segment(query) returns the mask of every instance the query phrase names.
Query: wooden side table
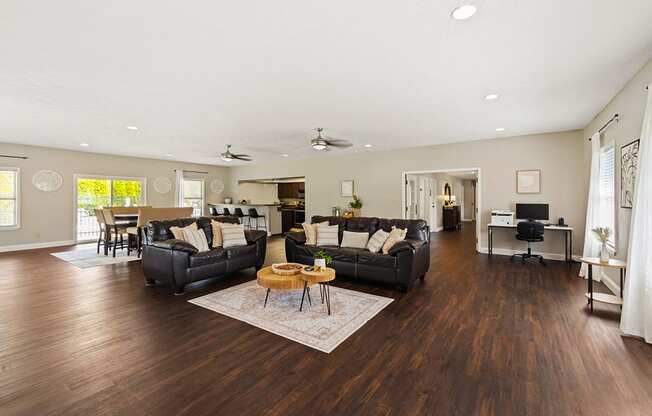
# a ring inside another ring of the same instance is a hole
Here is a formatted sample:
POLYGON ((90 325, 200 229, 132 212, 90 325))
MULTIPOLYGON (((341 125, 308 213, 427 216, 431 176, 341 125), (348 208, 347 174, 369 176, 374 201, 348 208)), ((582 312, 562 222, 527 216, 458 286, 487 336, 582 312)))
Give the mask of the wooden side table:
POLYGON ((587 302, 590 306, 590 311, 593 312, 593 301, 611 304, 622 305, 623 303, 623 287, 627 264, 623 260, 611 259, 607 262, 601 262, 599 258, 589 257, 581 257, 580 262, 588 264, 588 292, 584 295, 588 298, 587 302), (620 275, 620 296, 618 296, 602 293, 594 293, 593 288, 593 272, 592 268, 594 265, 602 267, 619 269, 620 275))
POLYGON ((304 289, 300 309, 302 311, 303 300, 307 290, 310 285, 319 284, 322 303, 323 303, 325 299, 327 305, 328 315, 331 315, 330 293, 330 282, 334 280, 336 276, 335 270, 331 268, 326 268, 320 271, 308 271, 304 268, 301 272, 300 277, 304 282, 304 289))
MULTIPOLYGON (((307 285, 311 286, 316 283, 307 283, 301 274, 287 275, 279 275, 274 273, 271 266, 268 266, 261 269, 257 272, 257 284, 267 289, 264 304, 265 308, 271 289, 280 290, 288 290, 303 289, 305 294, 307 285)), ((308 289, 308 297, 309 293, 309 286, 308 289)))

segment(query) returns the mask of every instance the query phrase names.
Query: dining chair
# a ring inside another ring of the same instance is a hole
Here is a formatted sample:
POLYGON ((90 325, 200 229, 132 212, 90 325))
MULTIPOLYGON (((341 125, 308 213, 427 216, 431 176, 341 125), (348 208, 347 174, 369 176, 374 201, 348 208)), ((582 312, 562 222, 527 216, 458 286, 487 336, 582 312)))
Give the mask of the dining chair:
MULTIPOLYGON (((112 247, 112 253, 113 257, 116 257, 116 251, 118 243, 118 235, 121 249, 124 249, 124 235, 127 234, 127 229, 126 225, 117 223, 113 214, 112 209, 103 209, 103 214, 104 218, 107 228, 107 233, 109 242, 113 236, 112 247)), ((128 254, 130 254, 129 245, 128 248, 128 254)))
POLYGON ((106 223, 104 219, 103 210, 101 209, 94 209, 95 216, 99 226, 99 234, 97 244, 97 254, 101 253, 100 252, 100 246, 103 245, 104 247, 104 255, 108 255, 108 245, 110 245, 110 241, 111 240, 107 241, 107 230, 106 223))

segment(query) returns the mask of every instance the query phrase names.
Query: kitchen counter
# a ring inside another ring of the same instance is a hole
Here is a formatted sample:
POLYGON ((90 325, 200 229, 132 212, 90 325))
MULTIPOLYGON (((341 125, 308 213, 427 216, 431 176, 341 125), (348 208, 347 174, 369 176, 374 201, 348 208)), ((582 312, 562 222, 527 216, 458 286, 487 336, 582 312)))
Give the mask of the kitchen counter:
POLYGON ((241 208, 244 214, 248 216, 248 208, 255 208, 259 215, 264 216, 265 218, 266 227, 268 236, 276 234, 281 234, 281 213, 278 208, 280 207, 280 203, 258 204, 254 203, 250 204, 218 204, 210 203, 209 206, 214 207, 220 212, 223 208, 228 208, 231 213, 233 214, 235 208, 241 208))

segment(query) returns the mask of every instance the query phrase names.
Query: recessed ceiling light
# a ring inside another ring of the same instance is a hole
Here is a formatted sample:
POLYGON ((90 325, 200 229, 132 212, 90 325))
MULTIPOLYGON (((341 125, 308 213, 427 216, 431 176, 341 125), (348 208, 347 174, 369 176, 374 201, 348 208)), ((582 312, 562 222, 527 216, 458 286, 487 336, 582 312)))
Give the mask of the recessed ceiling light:
POLYGON ((492 93, 485 96, 485 100, 495 100, 499 98, 499 94, 492 93))
POLYGON ((172 157, 173 155, 168 153, 167 155, 166 153, 166 157, 172 157))
POLYGON ((500 127, 495 129, 497 133, 498 132, 502 132, 506 130, 505 129, 504 127, 500 127))
POLYGON ((282 154, 281 156, 285 158, 289 157, 290 156, 286 153, 282 154))
POLYGON ((468 5, 463 5, 453 10, 451 14, 451 17, 456 20, 465 20, 471 17, 476 13, 477 9, 474 5, 466 4, 468 5))
POLYGON ((133 131, 140 129, 136 126, 126 126, 126 128, 130 130, 135 130, 133 131))
POLYGON ((369 148, 370 148, 374 145, 370 144, 365 144, 364 147, 369 148))
POLYGON ((88 147, 89 145, 90 144, 83 142, 85 143, 80 143, 80 146, 84 147, 88 147))

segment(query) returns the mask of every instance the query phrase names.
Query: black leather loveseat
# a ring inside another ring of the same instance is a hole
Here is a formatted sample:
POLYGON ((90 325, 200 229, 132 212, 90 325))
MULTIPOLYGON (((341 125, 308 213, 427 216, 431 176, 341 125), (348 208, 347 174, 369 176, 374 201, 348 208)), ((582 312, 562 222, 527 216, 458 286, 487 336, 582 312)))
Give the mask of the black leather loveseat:
POLYGON ((406 239, 394 245, 387 255, 380 253, 372 253, 367 249, 344 248, 336 246, 314 246, 305 244, 305 234, 301 232, 291 232, 286 235, 285 245, 287 261, 305 264, 313 264, 315 251, 324 250, 333 258, 333 267, 339 275, 371 281, 380 282, 392 285, 400 290, 407 291, 417 278, 423 279, 429 267, 430 261, 430 237, 429 228, 424 220, 410 220, 363 217, 356 217, 352 218, 313 216, 310 223, 319 223, 328 221, 330 225, 339 225, 339 240, 341 244, 343 231, 362 232, 368 232, 371 237, 379 228, 389 232, 393 226, 407 230, 406 239))
POLYGON ((143 250, 142 262, 147 284, 151 285, 158 281, 170 284, 176 294, 182 294, 186 284, 209 278, 224 276, 232 272, 250 267, 261 268, 265 260, 267 237, 266 231, 252 230, 246 230, 245 235, 248 245, 231 247, 225 249, 219 248, 200 253, 194 246, 184 241, 175 239, 170 230, 172 226, 185 227, 197 221, 198 228, 203 230, 207 238, 209 247, 212 247, 213 236, 211 223, 212 219, 224 223, 239 223, 237 217, 221 216, 217 217, 184 218, 167 221, 150 221, 145 228, 146 241, 143 250))

